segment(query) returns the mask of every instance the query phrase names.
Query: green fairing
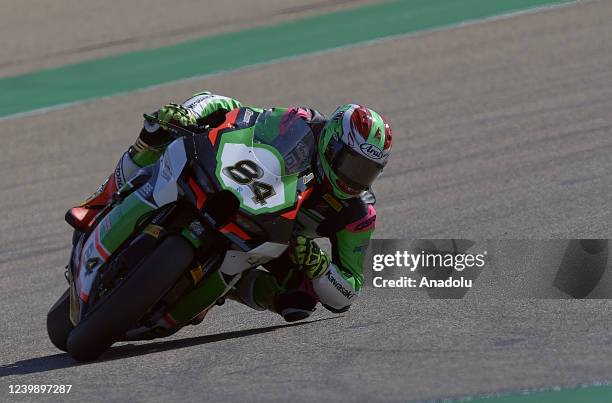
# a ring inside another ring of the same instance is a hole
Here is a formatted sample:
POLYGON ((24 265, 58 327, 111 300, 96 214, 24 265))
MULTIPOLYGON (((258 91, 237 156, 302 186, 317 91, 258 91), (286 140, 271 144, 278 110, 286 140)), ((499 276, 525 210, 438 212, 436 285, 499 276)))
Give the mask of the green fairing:
POLYGON ((213 305, 218 299, 224 295, 227 290, 227 284, 223 281, 221 273, 217 271, 207 278, 196 288, 180 299, 170 312, 170 316, 179 323, 185 323, 191 320, 199 313, 213 305))
POLYGON ((143 215, 153 210, 153 207, 147 204, 138 197, 137 193, 133 193, 112 209, 110 213, 103 219, 99 225, 100 231, 100 240, 102 244, 109 253, 114 252, 132 233, 138 222, 143 215))
POLYGON ((133 162, 137 164, 141 168, 146 166, 151 165, 157 162, 165 150, 165 146, 164 149, 158 150, 149 149, 141 151, 136 152, 132 157, 133 162))
POLYGON ((363 281, 363 260, 368 243, 372 236, 373 230, 369 230, 358 232, 354 232, 347 230, 342 230, 336 234, 337 249, 342 269, 348 270, 352 276, 343 276, 357 291, 361 289, 363 281))

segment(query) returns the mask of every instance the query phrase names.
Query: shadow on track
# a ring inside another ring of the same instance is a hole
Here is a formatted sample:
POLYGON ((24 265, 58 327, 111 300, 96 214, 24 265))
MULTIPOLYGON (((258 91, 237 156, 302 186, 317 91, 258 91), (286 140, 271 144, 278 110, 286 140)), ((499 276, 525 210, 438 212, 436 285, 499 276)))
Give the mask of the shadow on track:
POLYGON ((271 332, 280 329, 304 325, 337 318, 342 316, 336 316, 314 320, 237 331, 173 340, 155 342, 139 345, 127 344, 111 348, 96 361, 88 363, 81 363, 76 361, 67 354, 63 353, 23 360, 0 366, 0 378, 15 375, 24 375, 84 365, 88 365, 154 353, 206 344, 271 332))

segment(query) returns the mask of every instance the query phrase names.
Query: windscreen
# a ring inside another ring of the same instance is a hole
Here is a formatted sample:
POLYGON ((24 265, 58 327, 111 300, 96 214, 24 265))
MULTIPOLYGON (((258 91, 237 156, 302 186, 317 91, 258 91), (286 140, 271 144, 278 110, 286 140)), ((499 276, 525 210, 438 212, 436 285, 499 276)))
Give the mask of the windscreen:
POLYGON ((310 128, 294 109, 272 109, 263 111, 258 117, 255 125, 253 150, 258 156, 257 150, 263 148, 268 150, 273 149, 275 154, 279 153, 285 167, 279 167, 277 163, 271 163, 268 158, 258 158, 266 169, 278 176, 296 174, 304 171, 309 168, 314 149, 314 136, 310 128))

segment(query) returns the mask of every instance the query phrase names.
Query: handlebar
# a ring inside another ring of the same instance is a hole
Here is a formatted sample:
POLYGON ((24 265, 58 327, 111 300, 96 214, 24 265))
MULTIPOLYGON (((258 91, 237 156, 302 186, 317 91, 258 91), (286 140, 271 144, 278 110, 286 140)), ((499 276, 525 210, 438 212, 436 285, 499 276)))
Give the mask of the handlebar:
POLYGON ((147 114, 146 113, 142 115, 146 121, 153 124, 158 124, 163 127, 175 137, 173 138, 177 138, 185 136, 193 136, 197 134, 201 134, 209 129, 208 125, 201 126, 199 125, 190 125, 185 127, 174 124, 170 122, 162 121, 156 116, 147 114))

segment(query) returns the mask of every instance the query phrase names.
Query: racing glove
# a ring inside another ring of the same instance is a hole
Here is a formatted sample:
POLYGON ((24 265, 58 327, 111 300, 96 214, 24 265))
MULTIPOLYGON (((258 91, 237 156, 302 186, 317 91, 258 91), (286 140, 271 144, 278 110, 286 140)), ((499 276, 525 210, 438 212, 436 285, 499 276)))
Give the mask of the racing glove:
POLYGON ((167 129, 166 123, 170 123, 186 127, 186 126, 193 125, 197 124, 197 118, 193 111, 182 106, 174 103, 169 103, 161 108, 158 113, 159 124, 162 128, 167 129))
POLYGON ((314 279, 324 274, 328 268, 330 264, 329 258, 326 253, 321 250, 314 240, 308 238, 303 236, 297 236, 292 241, 292 242, 289 254, 290 260, 300 268, 307 277, 314 279))

